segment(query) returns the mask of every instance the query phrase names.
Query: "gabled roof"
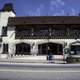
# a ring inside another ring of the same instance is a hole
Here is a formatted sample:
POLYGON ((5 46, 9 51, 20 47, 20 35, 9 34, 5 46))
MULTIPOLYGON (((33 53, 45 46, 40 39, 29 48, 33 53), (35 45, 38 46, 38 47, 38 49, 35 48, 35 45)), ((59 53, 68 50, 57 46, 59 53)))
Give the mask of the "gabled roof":
POLYGON ((25 16, 23 17, 10 17, 8 21, 8 25, 11 26, 17 25, 15 26, 21 25, 25 25, 38 24, 80 24, 80 16, 25 16))

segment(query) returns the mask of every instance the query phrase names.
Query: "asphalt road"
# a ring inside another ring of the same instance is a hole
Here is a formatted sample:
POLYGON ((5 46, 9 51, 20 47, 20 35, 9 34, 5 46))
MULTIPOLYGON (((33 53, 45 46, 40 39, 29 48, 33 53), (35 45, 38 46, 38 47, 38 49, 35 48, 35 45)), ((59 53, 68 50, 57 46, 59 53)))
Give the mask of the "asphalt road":
POLYGON ((0 80, 80 80, 80 65, 78 64, 79 65, 75 64, 66 64, 68 65, 64 64, 21 64, 23 65, 19 64, 15 63, 17 64, 5 64, 1 63, 0 66, 0 80))

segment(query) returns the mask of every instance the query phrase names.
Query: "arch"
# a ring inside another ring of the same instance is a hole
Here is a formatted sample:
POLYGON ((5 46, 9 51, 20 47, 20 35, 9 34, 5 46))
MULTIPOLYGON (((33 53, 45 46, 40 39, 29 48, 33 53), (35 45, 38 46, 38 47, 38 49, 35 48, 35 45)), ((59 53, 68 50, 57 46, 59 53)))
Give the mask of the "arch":
POLYGON ((19 55, 30 55, 30 44, 28 44, 23 42, 21 43, 16 44, 16 53, 14 54, 19 55))
POLYGON ((63 45, 61 44, 49 42, 47 43, 38 44, 38 55, 45 55, 49 53, 52 53, 54 55, 62 55, 63 53, 63 45))
POLYGON ((80 54, 80 41, 77 41, 70 43, 69 47, 70 45, 71 54, 76 55, 76 54, 80 54))
POLYGON ((62 41, 48 41, 44 40, 46 41, 39 41, 37 42, 38 46, 40 44, 48 43, 52 43, 64 45, 66 43, 62 41))
POLYGON ((71 43, 70 42, 69 46, 73 45, 80 44, 80 41, 75 41, 71 43))

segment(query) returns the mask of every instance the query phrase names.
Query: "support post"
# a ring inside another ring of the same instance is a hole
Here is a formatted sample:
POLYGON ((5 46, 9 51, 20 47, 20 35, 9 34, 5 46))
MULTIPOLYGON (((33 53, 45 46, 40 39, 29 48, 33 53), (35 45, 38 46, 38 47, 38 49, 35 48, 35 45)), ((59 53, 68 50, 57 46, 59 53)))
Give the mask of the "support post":
POLYGON ((9 53, 9 57, 12 58, 15 54, 15 44, 10 43, 9 46, 9 51, 8 49, 9 53))
POLYGON ((38 44, 34 43, 32 44, 31 45, 31 54, 33 55, 37 55, 38 53, 38 44))

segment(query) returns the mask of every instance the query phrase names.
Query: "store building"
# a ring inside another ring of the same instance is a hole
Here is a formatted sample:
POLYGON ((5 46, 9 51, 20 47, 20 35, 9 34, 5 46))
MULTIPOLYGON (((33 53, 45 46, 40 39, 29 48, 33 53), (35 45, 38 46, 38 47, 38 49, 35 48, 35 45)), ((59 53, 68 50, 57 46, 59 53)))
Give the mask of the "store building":
POLYGON ((0 12, 0 34, 1 38, 0 43, 0 54, 5 54, 14 55, 34 55, 38 56, 42 55, 47 55, 48 53, 49 52, 53 54, 53 55, 58 57, 60 56, 64 56, 65 54, 65 50, 66 50, 70 49, 72 54, 80 54, 80 16, 23 16, 25 17, 19 16, 17 17, 13 8, 12 4, 8 3, 10 4, 5 4, 1 11, 0 12))

